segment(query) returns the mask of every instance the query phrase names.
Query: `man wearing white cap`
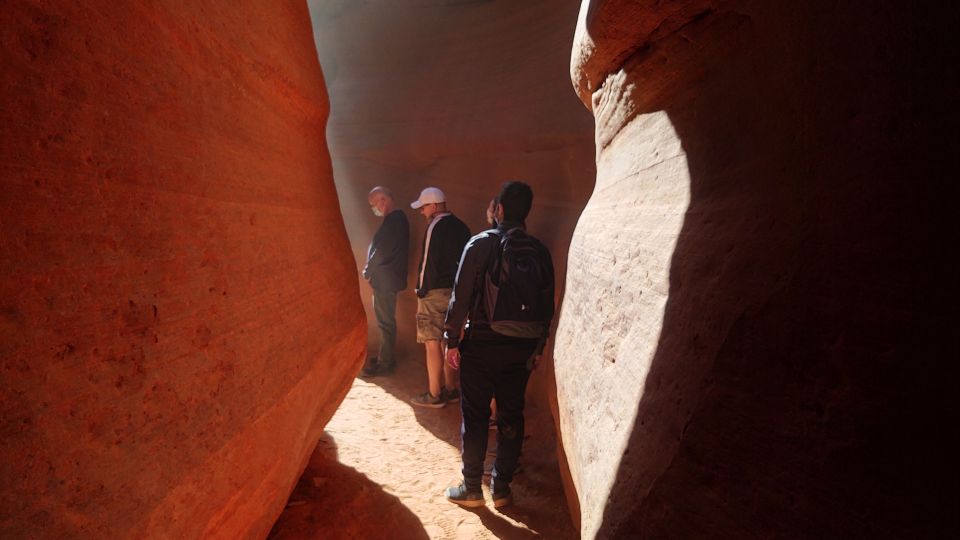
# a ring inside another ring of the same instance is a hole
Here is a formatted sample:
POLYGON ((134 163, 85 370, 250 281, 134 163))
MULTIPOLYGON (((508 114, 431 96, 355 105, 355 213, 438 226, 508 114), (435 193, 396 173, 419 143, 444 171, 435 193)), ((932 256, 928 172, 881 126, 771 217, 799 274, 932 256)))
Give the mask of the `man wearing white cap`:
POLYGON ((412 209, 418 209, 428 223, 425 233, 418 270, 416 293, 418 298, 417 322, 417 341, 425 345, 428 385, 428 391, 411 398, 411 403, 417 406, 436 408, 444 407, 446 403, 459 401, 460 395, 455 372, 444 362, 441 341, 443 337, 445 317, 463 249, 471 235, 468 227, 459 219, 447 210, 445 194, 435 186, 423 189, 418 199, 411 204, 412 209))

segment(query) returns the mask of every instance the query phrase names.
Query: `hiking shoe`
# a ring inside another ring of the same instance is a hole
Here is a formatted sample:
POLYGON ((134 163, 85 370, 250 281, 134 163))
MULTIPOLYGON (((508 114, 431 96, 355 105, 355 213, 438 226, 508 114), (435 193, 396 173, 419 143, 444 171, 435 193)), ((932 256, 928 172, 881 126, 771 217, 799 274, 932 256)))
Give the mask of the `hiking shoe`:
POLYGON ((445 399, 447 403, 455 403, 460 401, 461 397, 460 390, 455 388, 449 390, 444 387, 441 391, 441 396, 445 399))
POLYGON ((462 484, 454 487, 450 487, 445 490, 445 496, 447 500, 463 507, 474 508, 484 506, 484 500, 482 490, 470 491, 462 484))
POLYGON ((413 405, 418 406, 432 408, 443 408, 446 404, 446 400, 444 399, 442 390, 440 396, 434 396, 428 391, 413 397, 409 400, 413 405))
POLYGON ((366 378, 375 377, 382 377, 390 375, 393 375, 393 371, 398 367, 395 363, 386 364, 382 364, 379 362, 373 362, 375 363, 365 366, 360 371, 360 377, 366 378))
POLYGON ((379 362, 378 358, 374 357, 369 357, 365 362, 360 372, 360 377, 367 377, 372 376, 376 371, 377 366, 379 362))
POLYGON ((380 376, 388 376, 392 375, 395 369, 395 364, 385 365, 377 363, 370 366, 364 367, 361 371, 360 376, 363 378, 368 378, 380 376))
POLYGON ((499 508, 508 505, 512 503, 512 493, 509 487, 499 491, 491 491, 492 500, 495 508, 499 508))

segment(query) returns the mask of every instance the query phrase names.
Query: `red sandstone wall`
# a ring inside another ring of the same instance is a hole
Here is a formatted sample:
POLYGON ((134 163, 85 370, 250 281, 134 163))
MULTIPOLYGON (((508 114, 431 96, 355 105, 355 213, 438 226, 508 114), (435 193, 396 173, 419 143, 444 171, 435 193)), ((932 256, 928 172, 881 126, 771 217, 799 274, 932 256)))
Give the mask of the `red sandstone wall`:
POLYGON ((328 105, 304 2, 280 1, 253 4, 174 2, 38 2, 15 0, 0 8, 0 178, 0 261, 0 408, 3 417, 0 456, 0 538, 259 538, 269 530, 316 441, 359 366, 366 331, 354 279, 354 267, 338 207, 324 135, 328 105))
POLYGON ((956 311, 956 266, 948 261, 955 238, 946 185, 953 183, 957 76, 952 38, 957 9, 915 9, 890 2, 809 3, 592 0, 583 3, 572 62, 574 86, 596 117, 597 186, 578 224, 570 249, 567 288, 555 356, 563 438, 582 509, 584 538, 944 538, 956 536, 953 437, 958 349, 951 330, 956 311))

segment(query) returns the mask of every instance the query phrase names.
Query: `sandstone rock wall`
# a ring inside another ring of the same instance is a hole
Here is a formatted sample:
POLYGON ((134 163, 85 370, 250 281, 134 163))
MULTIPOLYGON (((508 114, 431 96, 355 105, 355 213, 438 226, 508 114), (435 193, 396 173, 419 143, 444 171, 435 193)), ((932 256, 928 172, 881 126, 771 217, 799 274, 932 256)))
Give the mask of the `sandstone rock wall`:
POLYGON ((648 2, 584 1, 572 57, 573 84, 596 118, 597 186, 578 224, 570 247, 567 287, 555 356, 563 442, 580 499, 583 537, 698 538, 947 537, 958 498, 944 475, 952 469, 950 428, 958 419, 949 388, 956 374, 957 344, 947 341, 949 314, 955 319, 956 269, 943 249, 950 244, 946 191, 954 129, 957 75, 946 30, 957 21, 956 10, 915 10, 890 3, 648 2))
POLYGON ((0 413, 0 538, 258 538, 266 535, 327 421, 358 369, 366 332, 349 247, 338 206, 324 134, 328 103, 313 44, 306 4, 292 0, 251 4, 175 2, 40 2, 13 0, 0 9, 0 178, 0 413))

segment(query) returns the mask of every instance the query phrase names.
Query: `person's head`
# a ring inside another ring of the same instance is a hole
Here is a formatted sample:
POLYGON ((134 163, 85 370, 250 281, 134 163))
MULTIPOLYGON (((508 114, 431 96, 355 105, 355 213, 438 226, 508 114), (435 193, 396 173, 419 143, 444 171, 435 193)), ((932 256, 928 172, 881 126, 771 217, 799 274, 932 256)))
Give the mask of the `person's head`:
POLYGON ((428 221, 433 218, 436 214, 446 211, 446 203, 444 193, 439 189, 435 187, 427 187, 421 193, 418 199, 410 204, 411 208, 418 210, 428 221))
POLYGON ((394 203, 392 194, 390 190, 382 186, 376 186, 368 193, 368 202, 374 215, 380 217, 385 215, 394 209, 394 203))
POLYGON ((529 185, 523 182, 516 181, 512 181, 504 184, 497 199, 498 203, 496 213, 496 217, 499 222, 511 222, 524 223, 531 209, 533 198, 533 192, 529 185))
POLYGON ((498 201, 497 197, 493 197, 490 201, 486 210, 486 220, 489 226, 496 227, 497 225, 497 207, 498 201))

